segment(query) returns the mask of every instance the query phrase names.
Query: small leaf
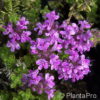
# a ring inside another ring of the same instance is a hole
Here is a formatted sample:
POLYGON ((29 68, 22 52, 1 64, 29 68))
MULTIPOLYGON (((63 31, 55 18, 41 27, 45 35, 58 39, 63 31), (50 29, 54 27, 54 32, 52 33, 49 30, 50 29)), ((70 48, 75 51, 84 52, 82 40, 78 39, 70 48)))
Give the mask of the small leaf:
POLYGON ((55 94, 54 98, 51 100, 62 100, 64 96, 64 94, 59 91, 58 90, 55 94))

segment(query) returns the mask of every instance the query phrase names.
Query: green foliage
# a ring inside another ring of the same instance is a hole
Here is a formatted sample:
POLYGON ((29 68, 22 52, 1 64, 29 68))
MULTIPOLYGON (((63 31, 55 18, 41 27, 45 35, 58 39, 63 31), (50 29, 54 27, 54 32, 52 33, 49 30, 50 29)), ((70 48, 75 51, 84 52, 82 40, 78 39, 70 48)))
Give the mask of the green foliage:
POLYGON ((10 93, 7 91, 0 91, 0 100, 36 100, 34 95, 32 93, 30 89, 26 89, 25 91, 19 90, 18 89, 18 93, 14 92, 10 92, 10 93))
POLYGON ((1 25, 0 27, 0 31, 4 32, 5 30, 1 25))
MULTIPOLYGON (((18 90, 18 93, 14 92, 10 92, 10 93, 7 91, 0 91, 0 100, 48 100, 46 95, 45 94, 39 95, 35 94, 37 93, 32 93, 30 89, 27 89, 23 91, 22 90, 18 90)), ((62 100, 64 96, 64 94, 59 91, 58 90, 55 94, 54 98, 51 100, 62 100)))
POLYGON ((45 94, 40 94, 42 95, 37 95, 36 98, 36 100, 48 100, 47 97, 47 95, 45 94))
POLYGON ((2 3, 2 9, 3 9, 5 10, 0 10, 1 17, 0 15, 1 19, 0 17, 0 23, 4 23, 9 21, 12 22, 16 22, 18 20, 18 16, 14 7, 13 6, 13 0, 5 0, 1 1, 2 3))
POLYGON ((14 96, 12 100, 35 100, 35 96, 32 94, 30 89, 28 89, 24 91, 18 91, 18 94, 14 96))
POLYGON ((41 9, 40 12, 42 15, 42 16, 51 11, 49 10, 48 6, 45 6, 44 9, 41 9))
MULTIPOLYGON (((22 84, 21 79, 24 73, 27 73, 28 69, 26 68, 24 67, 26 67, 24 63, 21 63, 18 65, 17 66, 10 75, 11 83, 11 88, 16 88, 21 86, 22 84)), ((17 64, 18 64, 18 63, 17 62, 17 64)))
MULTIPOLYGON (((37 56, 35 55, 31 55, 27 54, 29 55, 25 55, 22 59, 26 66, 29 67, 33 65, 33 62, 34 64, 37 58, 37 56)), ((34 67, 35 67, 35 66, 34 65, 34 67)))
POLYGON ((27 67, 28 67, 32 64, 34 60, 33 60, 31 55, 25 55, 23 58, 24 61, 27 67))
MULTIPOLYGON (((93 14, 97 13, 96 12, 97 6, 96 8, 97 4, 96 6, 96 0, 75 0, 69 1, 71 0, 66 0, 69 4, 70 2, 71 8, 70 6, 69 19, 73 16, 78 20, 85 19, 86 19, 86 15, 88 19, 92 21, 93 19, 92 13, 93 14)), ((95 16, 94 17, 95 19, 95 16)))
POLYGON ((28 90, 30 89, 26 90, 26 92, 20 91, 19 93, 24 100, 26 100, 33 99, 33 95, 32 95, 30 90, 28 90))
POLYGON ((90 21, 95 23, 96 21, 97 14, 96 13, 97 9, 97 5, 96 2, 97 4, 96 0, 93 0, 95 1, 91 3, 92 7, 91 8, 91 13, 90 11, 87 15, 87 19, 90 21))
POLYGON ((59 7, 63 7, 64 6, 63 3, 64 0, 55 0, 53 1, 54 0, 48 2, 51 9, 59 10, 58 9, 59 7))
POLYGON ((59 55, 61 57, 59 58, 63 60, 68 58, 69 56, 70 55, 66 54, 64 52, 59 55))
MULTIPOLYGON (((11 22, 15 23, 19 18, 19 17, 24 16, 30 21, 32 25, 35 24, 35 23, 43 20, 42 15, 44 15, 46 13, 51 11, 52 10, 56 10, 59 14, 61 17, 61 19, 59 20, 66 19, 69 21, 74 17, 76 20, 80 20, 85 19, 89 20, 89 21, 94 23, 94 25, 98 25, 99 26, 96 26, 100 28, 100 21, 97 20, 100 19, 100 12, 99 14, 100 8, 100 0, 0 0, 0 32, 1 33, 4 31, 4 28, 1 26, 8 24, 6 23, 11 22)), ((39 95, 35 93, 32 93, 30 89, 22 90, 20 88, 22 85, 21 79, 23 74, 28 72, 28 69, 32 69, 38 66, 34 65, 37 58, 34 54, 33 56, 27 53, 25 55, 22 50, 21 52, 22 56, 19 54, 17 54, 18 58, 17 57, 16 58, 14 53, 10 52, 10 49, 5 46, 1 46, 0 49, 0 59, 4 65, 2 69, 0 67, 0 71, 4 73, 2 74, 7 74, 2 70, 6 69, 7 73, 9 73, 9 81, 7 86, 10 88, 10 92, 8 88, 8 90, 0 90, 0 100, 47 100, 47 96, 45 94, 39 95)), ((57 91, 55 94, 54 98, 51 100, 62 100, 64 96, 60 91, 57 91)), ((100 40, 99 36, 94 35, 94 38, 91 39, 96 43, 100 40)), ((68 58, 69 55, 62 53, 60 56, 61 59, 65 59, 68 58)), ((25 45, 21 45, 23 49, 27 49, 26 52, 28 49, 29 46, 26 43, 25 45)), ((5 44, 5 42, 4 37, 3 39, 1 34, 0 34, 0 35, 0 43, 1 45, 3 40, 5 44)), ((100 34, 100 30, 95 31, 97 32, 93 31, 93 32, 98 34, 99 32, 100 34)), ((33 30, 33 25, 31 28, 29 25, 29 28, 33 30)), ((0 81, 2 80, 4 79, 0 79, 0 81)), ((1 83, 3 83, 2 81, 1 83)))
POLYGON ((21 79, 22 75, 21 77, 22 74, 20 75, 13 73, 10 75, 11 81, 11 88, 16 88, 16 87, 21 85, 21 79))
POLYGON ((55 94, 54 98, 51 100, 62 100, 64 98, 64 94, 59 91, 58 90, 55 94))
MULTIPOLYGON (((30 2, 32 4, 26 3, 26 6, 23 3, 22 5, 24 5, 24 11, 23 11, 23 15, 26 16, 33 23, 37 22, 39 20, 40 9, 41 9, 41 0, 37 0, 35 1, 33 0, 33 1, 31 0, 31 2, 30 2), (28 7, 26 7, 27 5, 28 7), (29 5, 29 6, 28 5, 29 5)), ((29 0, 26 0, 27 2, 29 2, 29 0)), ((24 3, 24 2, 23 2, 24 3)))
POLYGON ((95 7, 96 8, 92 10, 96 13, 94 13, 89 17, 93 17, 91 18, 95 20, 93 21, 96 25, 96 28, 97 26, 100 30, 100 20, 99 22, 100 18, 100 12, 99 14, 100 10, 100 1, 99 0, 95 0, 96 3, 95 7))
POLYGON ((14 54, 15 53, 11 53, 9 49, 10 48, 8 48, 5 46, 1 47, 0 48, 0 57, 3 61, 6 67, 10 67, 8 68, 14 67, 14 65, 16 61, 14 54))
POLYGON ((0 91, 0 100, 8 100, 9 96, 9 93, 6 91, 0 91))

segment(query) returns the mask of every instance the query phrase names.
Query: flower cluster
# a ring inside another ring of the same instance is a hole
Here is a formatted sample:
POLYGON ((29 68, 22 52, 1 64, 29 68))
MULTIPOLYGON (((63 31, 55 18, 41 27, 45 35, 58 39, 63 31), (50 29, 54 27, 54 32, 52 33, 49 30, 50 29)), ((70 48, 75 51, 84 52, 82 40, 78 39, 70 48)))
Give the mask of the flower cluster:
POLYGON ((13 27, 12 23, 10 23, 5 27, 3 28, 7 29, 3 32, 4 35, 8 35, 9 39, 8 44, 7 42, 7 47, 11 48, 11 51, 14 52, 15 50, 19 50, 20 48, 20 43, 24 43, 28 41, 30 41, 31 38, 29 37, 31 34, 31 32, 29 31, 27 31, 27 27, 28 29, 27 25, 29 24, 29 21, 26 20, 25 17, 23 17, 19 19, 21 20, 17 21, 16 26, 17 27, 13 27))
POLYGON ((35 91, 39 93, 39 94, 46 93, 48 96, 48 100, 50 100, 50 97, 51 99, 54 95, 54 93, 55 89, 53 89, 55 85, 54 80, 54 76, 53 76, 48 73, 45 74, 45 76, 44 78, 42 73, 39 73, 39 70, 33 70, 35 71, 31 70, 30 69, 29 74, 24 74, 22 80, 23 84, 28 86, 28 87, 32 89, 32 91, 35 91))
POLYGON ((91 47, 93 44, 91 40, 90 40, 92 36, 91 29, 90 31, 91 25, 86 21, 79 21, 78 24, 74 23, 71 23, 69 24, 65 21, 61 24, 58 23, 59 16, 54 11, 51 12, 46 14, 45 16, 46 20, 42 23, 37 23, 37 28, 36 26, 35 31, 37 31, 39 36, 41 36, 41 38, 37 38, 31 46, 31 53, 34 54, 38 54, 38 58, 39 58, 36 62, 36 63, 38 66, 38 70, 40 70, 45 69, 45 70, 49 69, 54 71, 54 70, 58 72, 59 76, 59 77, 57 78, 66 80, 70 79, 73 81, 80 80, 78 79, 83 79, 84 75, 88 74, 90 72, 89 68, 90 62, 90 60, 85 58, 84 52, 87 51, 89 51, 91 47), (68 55, 69 56, 65 59, 61 59, 59 55, 63 53, 68 55))
POLYGON ((54 88, 55 84, 54 81, 54 77, 55 76, 48 74, 53 72, 57 72, 58 74, 58 79, 61 80, 61 79, 66 80, 71 80, 74 82, 78 80, 83 79, 85 75, 86 75, 90 72, 89 68, 90 64, 90 60, 85 57, 84 52, 89 51, 93 44, 91 40, 92 36, 91 29, 90 31, 91 25, 86 21, 80 21, 76 24, 77 23, 67 23, 67 21, 63 21, 61 25, 57 20, 59 19, 59 15, 54 11, 53 11, 49 13, 48 13, 44 16, 45 20, 41 24, 39 21, 36 25, 36 28, 34 28, 34 31, 36 31, 38 35, 38 37, 34 40, 33 40, 28 36, 32 35, 30 31, 27 31, 27 24, 29 24, 29 22, 23 17, 18 21, 15 28, 12 27, 12 24, 8 24, 7 28, 6 26, 6 31, 2 34, 7 35, 8 35, 11 40, 9 42, 8 40, 7 46, 11 48, 11 51, 14 51, 20 49, 20 43, 24 43, 28 41, 30 44, 30 51, 32 55, 37 55, 38 57, 38 59, 36 61, 37 68, 38 69, 29 71, 29 73, 24 75, 22 79, 23 84, 28 86, 29 87, 34 91, 36 91, 40 94, 44 92, 48 95, 48 99, 52 98, 55 90, 54 88), (64 55, 68 55, 67 57, 63 58, 64 55), (45 70, 44 72, 43 74, 42 71, 43 70, 45 70), (49 73, 45 73, 45 72, 48 72, 50 72, 49 73))

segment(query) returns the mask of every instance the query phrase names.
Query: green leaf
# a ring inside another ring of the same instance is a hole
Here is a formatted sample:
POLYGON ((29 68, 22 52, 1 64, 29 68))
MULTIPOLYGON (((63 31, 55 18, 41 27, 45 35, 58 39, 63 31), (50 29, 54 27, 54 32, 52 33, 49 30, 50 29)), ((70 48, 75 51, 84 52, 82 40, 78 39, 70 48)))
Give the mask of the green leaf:
POLYGON ((17 14, 12 12, 13 13, 8 14, 9 20, 11 22, 16 23, 16 22, 19 18, 17 14))
POLYGON ((0 27, 0 31, 2 31, 2 32, 6 30, 1 26, 0 27))
POLYGON ((54 98, 51 100, 62 100, 64 96, 64 94, 59 91, 56 91, 54 98))
POLYGON ((0 91, 0 100, 8 100, 9 98, 9 93, 6 91, 0 91))
POLYGON ((28 68, 34 61, 34 58, 33 60, 31 55, 25 55, 23 58, 24 62, 28 68))
POLYGON ((18 95, 20 96, 21 100, 35 100, 35 97, 32 93, 30 89, 26 89, 25 91, 19 91, 18 95))
POLYGON ((11 84, 11 88, 15 88, 21 86, 22 84, 21 80, 24 73, 27 73, 28 69, 25 68, 25 69, 21 66, 16 68, 15 68, 13 72, 10 74, 11 84))
POLYGON ((8 48, 5 46, 1 47, 0 48, 0 57, 3 61, 5 65, 5 66, 11 68, 9 67, 14 67, 14 65, 16 61, 14 53, 10 52, 9 48, 8 48))
POLYGON ((21 85, 21 75, 15 75, 13 72, 10 76, 11 80, 11 88, 16 88, 16 87, 21 85))
POLYGON ((48 6, 45 6, 43 10, 42 8, 40 11, 42 15, 44 15, 49 12, 51 11, 48 9, 48 6))
POLYGON ((59 55, 62 60, 63 60, 69 57, 69 55, 64 53, 63 51, 60 55, 59 55))
POLYGON ((36 95, 36 100, 48 100, 47 97, 47 95, 46 94, 42 94, 37 96, 36 95))

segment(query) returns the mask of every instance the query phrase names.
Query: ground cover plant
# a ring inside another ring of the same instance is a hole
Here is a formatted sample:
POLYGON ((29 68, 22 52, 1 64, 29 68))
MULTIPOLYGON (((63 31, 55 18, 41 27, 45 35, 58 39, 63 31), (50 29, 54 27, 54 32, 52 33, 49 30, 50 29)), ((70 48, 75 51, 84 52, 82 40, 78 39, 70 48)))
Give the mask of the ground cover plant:
MULTIPOLYGON (((0 3, 0 43, 0 100, 58 100, 63 100, 63 99, 67 100, 66 95, 67 92, 71 91, 71 84, 72 86, 72 91, 76 92, 77 90, 74 85, 75 84, 79 86, 80 82, 82 82, 82 84, 80 87, 85 86, 83 83, 87 83, 86 82, 84 77, 92 74, 93 59, 89 55, 92 49, 96 47, 100 40, 100 33, 99 28, 100 22, 96 20, 100 17, 99 13, 97 13, 99 9, 99 5, 98 0, 87 0, 89 1, 81 0, 41 0, 25 0, 25 2, 22 0, 1 0, 0 3)), ((85 87, 84 92, 88 90, 85 87)), ((78 91, 81 92, 80 90, 78 87, 78 91)))

